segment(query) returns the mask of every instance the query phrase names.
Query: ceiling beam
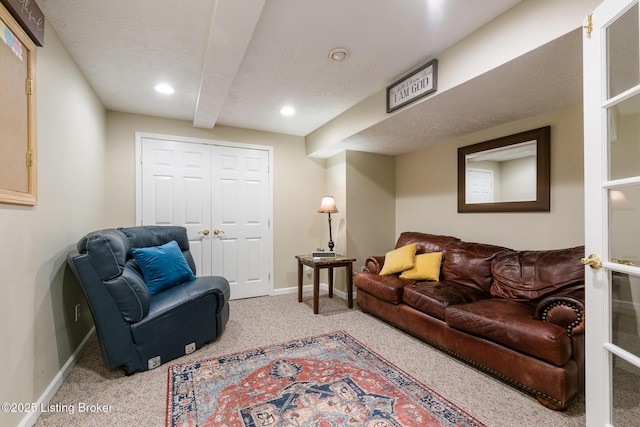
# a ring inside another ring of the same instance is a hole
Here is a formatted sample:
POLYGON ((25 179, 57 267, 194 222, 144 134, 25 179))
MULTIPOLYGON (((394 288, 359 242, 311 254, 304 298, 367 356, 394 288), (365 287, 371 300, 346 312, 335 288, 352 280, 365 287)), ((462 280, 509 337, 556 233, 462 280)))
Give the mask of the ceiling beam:
POLYGON ((217 0, 214 7, 201 76, 193 123, 194 127, 207 128, 213 128, 223 107, 234 79, 242 62, 265 3, 265 0, 217 0))

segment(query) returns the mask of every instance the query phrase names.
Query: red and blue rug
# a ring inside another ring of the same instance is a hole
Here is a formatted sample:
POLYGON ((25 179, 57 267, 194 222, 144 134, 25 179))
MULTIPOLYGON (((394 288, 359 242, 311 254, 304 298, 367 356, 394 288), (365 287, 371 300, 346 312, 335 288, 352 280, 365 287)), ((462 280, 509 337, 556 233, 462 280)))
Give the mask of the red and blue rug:
POLYGON ((375 427, 452 426, 479 427, 484 425, 378 355, 343 331, 320 335, 197 362, 170 366, 168 372, 167 426, 261 427, 294 427, 309 426, 317 427, 358 426, 375 427))

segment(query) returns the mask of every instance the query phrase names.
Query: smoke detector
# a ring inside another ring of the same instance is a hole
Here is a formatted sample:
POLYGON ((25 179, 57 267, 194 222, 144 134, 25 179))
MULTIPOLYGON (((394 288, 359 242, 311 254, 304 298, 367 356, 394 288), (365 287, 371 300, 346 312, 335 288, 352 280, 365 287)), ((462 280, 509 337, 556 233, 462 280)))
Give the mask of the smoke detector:
POLYGON ((329 52, 329 57, 331 60, 339 62, 344 60, 348 57, 348 53, 347 49, 340 47, 333 49, 329 52))

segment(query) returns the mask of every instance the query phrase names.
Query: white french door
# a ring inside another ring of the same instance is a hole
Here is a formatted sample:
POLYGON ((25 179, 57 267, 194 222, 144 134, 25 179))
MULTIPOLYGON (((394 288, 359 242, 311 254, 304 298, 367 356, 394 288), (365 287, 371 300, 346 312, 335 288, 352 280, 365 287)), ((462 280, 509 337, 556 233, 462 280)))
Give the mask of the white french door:
POLYGON ((588 426, 630 426, 639 424, 638 414, 632 412, 640 406, 637 391, 640 385, 640 36, 638 0, 605 0, 593 13, 585 23, 585 37, 583 42, 584 78, 585 202, 585 246, 590 258, 584 260, 591 268, 586 268, 586 311, 588 315, 586 323, 586 405, 588 426))
POLYGON ((141 225, 180 225, 186 228, 198 276, 217 275, 223 276, 230 282, 232 299, 269 295, 271 291, 271 242, 270 213, 271 209, 270 152, 267 148, 218 144, 214 142, 158 135, 136 134, 137 164, 137 223, 141 225))

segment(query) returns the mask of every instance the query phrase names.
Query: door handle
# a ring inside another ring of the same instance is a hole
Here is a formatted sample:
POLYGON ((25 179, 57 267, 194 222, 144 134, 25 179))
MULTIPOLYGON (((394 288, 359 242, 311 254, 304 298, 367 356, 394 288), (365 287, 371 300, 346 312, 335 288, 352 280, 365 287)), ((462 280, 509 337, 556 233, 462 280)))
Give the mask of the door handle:
POLYGON ((203 230, 199 232, 201 233, 205 236, 209 235, 210 231, 207 229, 203 230))
POLYGON ((602 262, 600 258, 597 254, 590 254, 588 258, 581 258, 581 262, 583 265, 587 265, 594 269, 600 269, 602 266, 602 262))
POLYGON ((223 230, 215 229, 213 230, 213 234, 217 236, 221 234, 224 234, 224 231, 223 230))

